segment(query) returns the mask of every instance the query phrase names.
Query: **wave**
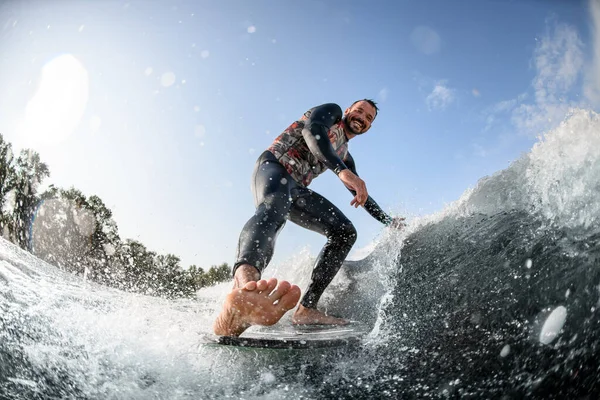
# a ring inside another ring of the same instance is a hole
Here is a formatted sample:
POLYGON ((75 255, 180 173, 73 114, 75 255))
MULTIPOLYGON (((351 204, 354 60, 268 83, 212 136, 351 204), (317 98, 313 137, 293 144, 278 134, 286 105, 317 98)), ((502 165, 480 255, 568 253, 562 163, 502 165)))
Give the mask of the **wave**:
MULTIPOLYGON (((600 125, 596 112, 575 109, 561 125, 541 138, 530 151, 505 169, 484 179, 441 212, 413 220, 404 232, 384 231, 371 254, 359 261, 348 261, 323 297, 323 306, 330 312, 371 323, 373 331, 360 347, 313 351, 260 351, 204 346, 199 335, 208 331, 231 284, 202 289, 195 300, 167 300, 126 293, 102 287, 61 271, 0 239, 0 397, 37 399, 56 398, 294 398, 462 398, 573 398, 599 395, 598 362, 600 355, 600 236, 598 214, 600 210, 600 125)), ((312 260, 306 251, 272 267, 271 274, 306 285, 312 260)))

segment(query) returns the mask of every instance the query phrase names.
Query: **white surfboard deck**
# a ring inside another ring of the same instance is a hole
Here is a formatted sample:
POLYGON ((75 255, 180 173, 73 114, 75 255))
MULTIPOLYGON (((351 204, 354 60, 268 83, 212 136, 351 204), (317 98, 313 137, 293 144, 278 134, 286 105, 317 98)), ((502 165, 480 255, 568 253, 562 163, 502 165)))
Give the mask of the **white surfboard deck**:
POLYGON ((239 337, 210 335, 204 335, 205 342, 214 344, 241 347, 280 349, 304 349, 342 346, 361 343, 363 337, 370 332, 370 328, 362 323, 353 321, 349 324, 340 326, 324 325, 306 325, 296 326, 287 324, 283 325, 277 324, 271 327, 255 326, 250 328, 239 337))

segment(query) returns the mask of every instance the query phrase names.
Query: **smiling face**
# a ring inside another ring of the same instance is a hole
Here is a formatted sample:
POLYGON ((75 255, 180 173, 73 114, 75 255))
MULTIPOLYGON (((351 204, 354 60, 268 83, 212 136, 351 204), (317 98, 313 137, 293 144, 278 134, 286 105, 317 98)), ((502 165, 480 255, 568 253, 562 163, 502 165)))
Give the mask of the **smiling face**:
POLYGON ((345 111, 344 118, 346 130, 349 138, 365 133, 370 129, 371 125, 375 118, 377 112, 376 108, 366 101, 362 100, 354 104, 345 111))

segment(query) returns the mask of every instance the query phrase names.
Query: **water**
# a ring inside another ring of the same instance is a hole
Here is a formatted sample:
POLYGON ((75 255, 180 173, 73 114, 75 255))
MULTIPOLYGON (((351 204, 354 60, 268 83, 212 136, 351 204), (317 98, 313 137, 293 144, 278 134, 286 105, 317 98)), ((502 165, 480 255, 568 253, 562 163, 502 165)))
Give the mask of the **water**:
MULTIPOLYGON (((171 301, 110 290, 65 273, 0 240, 0 398, 176 399, 223 398, 270 399, 297 398, 597 398, 600 394, 600 222, 600 122, 597 114, 577 109, 562 125, 542 138, 530 151, 505 170, 484 179, 441 212, 412 221, 405 233, 384 232, 373 252, 363 260, 347 263, 324 297, 323 305, 328 311, 372 323, 373 330, 360 347, 319 350, 249 350, 203 345, 200 338, 211 326, 230 283, 200 291, 196 300, 171 301)), ((306 286, 311 264, 309 254, 300 253, 285 261, 285 267, 272 266, 270 273, 306 286)))

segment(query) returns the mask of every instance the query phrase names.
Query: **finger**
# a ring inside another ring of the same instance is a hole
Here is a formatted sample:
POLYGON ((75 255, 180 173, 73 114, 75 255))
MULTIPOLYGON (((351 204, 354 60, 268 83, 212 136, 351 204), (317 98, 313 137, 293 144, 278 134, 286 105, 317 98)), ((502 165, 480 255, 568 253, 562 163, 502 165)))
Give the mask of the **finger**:
POLYGON ((368 198, 368 194, 367 196, 365 192, 361 197, 360 201, 360 205, 363 207, 366 202, 368 198))
POLYGON ((363 192, 360 190, 359 189, 356 193, 355 199, 360 203, 361 201, 362 203, 363 197, 363 192))

